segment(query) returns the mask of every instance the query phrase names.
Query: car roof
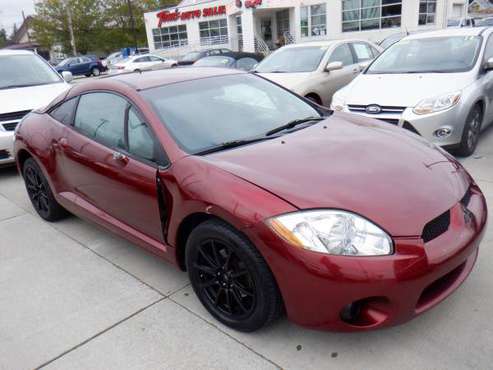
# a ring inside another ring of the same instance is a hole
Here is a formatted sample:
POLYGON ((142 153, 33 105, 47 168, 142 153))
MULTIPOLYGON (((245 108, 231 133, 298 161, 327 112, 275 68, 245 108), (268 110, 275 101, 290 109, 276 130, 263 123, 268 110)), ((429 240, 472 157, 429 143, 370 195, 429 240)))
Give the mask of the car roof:
POLYGON ((370 41, 361 39, 354 39, 350 38, 350 39, 325 40, 321 41, 310 41, 301 43, 291 44, 283 46, 283 48, 291 48, 314 47, 326 47, 334 45, 339 43, 356 42, 366 42, 372 44, 370 41))
POLYGON ((405 39, 407 40, 425 38, 437 37, 458 36, 479 36, 488 28, 484 27, 464 27, 462 28, 450 28, 446 29, 427 32, 418 33, 409 35, 405 39))
POLYGON ((17 50, 3 49, 1 50, 0 51, 0 56, 19 55, 31 55, 35 54, 34 52, 25 50, 17 50))
POLYGON ((186 68, 178 68, 141 72, 143 73, 136 72, 126 73, 104 77, 91 83, 91 88, 95 88, 98 83, 105 84, 103 83, 113 81, 125 84, 137 90, 143 90, 166 85, 205 78, 216 77, 220 76, 247 73, 241 71, 221 68, 209 67, 188 67, 186 68))

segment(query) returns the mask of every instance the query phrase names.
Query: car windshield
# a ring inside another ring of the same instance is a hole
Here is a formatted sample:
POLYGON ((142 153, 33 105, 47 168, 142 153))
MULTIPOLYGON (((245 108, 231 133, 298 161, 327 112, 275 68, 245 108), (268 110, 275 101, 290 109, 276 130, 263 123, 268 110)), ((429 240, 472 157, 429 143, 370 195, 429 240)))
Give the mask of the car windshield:
POLYGON ((195 66, 208 67, 227 67, 233 64, 234 63, 234 59, 230 57, 220 56, 210 56, 212 57, 207 57, 200 59, 194 64, 195 66))
POLYGON ((189 153, 199 153, 226 143, 265 135, 269 131, 291 121, 308 117, 321 117, 320 113, 308 103, 289 92, 257 76, 249 74, 237 74, 210 78, 206 78, 178 83, 154 88, 141 92, 145 99, 149 101, 167 128, 181 148, 189 153))
POLYGON ((460 19, 451 19, 447 20, 447 26, 450 27, 455 27, 459 26, 461 22, 460 19))
POLYGON ((406 34, 404 33, 398 33, 400 34, 395 34, 388 37, 381 42, 379 46, 383 48, 384 49, 386 49, 391 46, 405 37, 406 37, 406 34))
POLYGON ((197 60, 200 56, 200 52, 191 52, 182 57, 182 61, 188 62, 197 60))
POLYGON ((480 19, 476 20, 476 26, 489 26, 487 27, 493 26, 493 18, 488 18, 484 19, 480 19))
POLYGON ((320 47, 310 46, 308 47, 295 47, 283 48, 272 54, 260 63, 255 70, 260 73, 279 73, 284 72, 288 73, 305 72, 311 72, 317 69, 328 47, 320 47))
POLYGON ((65 59, 58 64, 57 66, 64 66, 68 64, 72 61, 72 58, 69 58, 65 59))
POLYGON ((452 36, 450 37, 438 37, 414 39, 405 39, 395 44, 385 51, 369 68, 366 73, 371 74, 412 73, 443 73, 464 72, 469 70, 474 66, 481 44, 481 38, 477 36, 452 36))
POLYGON ((60 82, 62 81, 59 75, 45 62, 35 55, 31 54, 24 55, 12 55, 0 56, 0 89, 31 86, 47 84, 60 82))

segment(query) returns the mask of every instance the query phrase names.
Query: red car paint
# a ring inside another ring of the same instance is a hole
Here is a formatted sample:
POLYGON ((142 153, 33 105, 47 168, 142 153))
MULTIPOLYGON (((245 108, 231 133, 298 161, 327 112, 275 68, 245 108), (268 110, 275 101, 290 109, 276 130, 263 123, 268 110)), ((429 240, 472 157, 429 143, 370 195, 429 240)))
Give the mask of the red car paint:
POLYGON ((433 146, 420 142, 402 130, 357 116, 337 114, 320 123, 277 139, 203 156, 194 156, 182 152, 151 107, 139 94, 140 89, 182 81, 239 72, 207 68, 177 70, 125 75, 77 85, 60 101, 93 90, 109 90, 125 96, 141 111, 165 150, 171 164, 168 168, 157 168, 130 158, 122 164, 112 157, 113 150, 90 140, 46 114, 50 107, 28 116, 17 130, 15 146, 19 168, 27 156, 33 156, 40 165, 59 203, 73 213, 102 225, 123 237, 181 267, 184 244, 182 234, 186 227, 209 217, 218 217, 242 231, 257 247, 268 263, 278 283, 289 319, 298 324, 319 329, 342 330, 363 330, 401 323, 430 308, 445 298, 463 282, 474 265, 487 220, 486 201, 477 185, 459 163, 433 146), (389 233, 394 240, 394 253, 388 256, 368 257, 333 256, 292 247, 264 223, 270 217, 298 210, 313 208, 335 208, 349 210, 370 219, 389 233), (426 223, 450 209, 451 220, 448 231, 425 244, 421 235, 426 223), (362 300, 359 322, 347 323, 341 319, 341 312, 348 304, 362 300), (167 212, 164 224, 160 221, 159 197, 167 212), (468 190, 470 194, 467 210, 460 202, 468 190), (162 185, 158 192, 157 177, 162 185))

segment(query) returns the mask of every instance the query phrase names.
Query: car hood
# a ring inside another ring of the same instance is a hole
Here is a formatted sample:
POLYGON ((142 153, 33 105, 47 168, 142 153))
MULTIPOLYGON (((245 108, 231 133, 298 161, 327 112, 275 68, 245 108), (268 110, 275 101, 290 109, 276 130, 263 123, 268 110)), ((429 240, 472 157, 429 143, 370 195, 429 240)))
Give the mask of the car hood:
POLYGON ((440 95, 457 91, 467 86, 471 82, 469 73, 456 73, 452 74, 444 73, 434 73, 431 74, 361 74, 349 85, 344 89, 342 93, 347 104, 363 105, 374 104, 385 106, 415 107, 422 99, 435 97, 440 95))
POLYGON ((266 78, 288 89, 295 89, 304 82, 311 77, 312 73, 310 72, 305 72, 301 73, 257 73, 262 77, 266 78))
POLYGON ((51 84, 0 90, 0 114, 36 109, 47 105, 55 98, 70 87, 70 85, 64 82, 51 84))
POLYGON ((383 228, 393 236, 421 236, 424 225, 455 205, 464 195, 470 183, 470 177, 454 159, 445 155, 436 147, 415 135, 398 128, 354 115, 337 113, 330 118, 313 126, 288 134, 276 139, 212 154, 204 157, 208 162, 225 170, 276 195, 300 209, 331 208, 348 210, 368 218, 383 228))

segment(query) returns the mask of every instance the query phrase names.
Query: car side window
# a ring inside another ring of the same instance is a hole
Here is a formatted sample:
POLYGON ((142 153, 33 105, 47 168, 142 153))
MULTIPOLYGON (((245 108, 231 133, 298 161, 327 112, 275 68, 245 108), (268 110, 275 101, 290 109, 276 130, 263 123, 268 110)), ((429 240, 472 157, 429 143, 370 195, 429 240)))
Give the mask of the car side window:
POLYGON ((373 59, 372 51, 371 50, 369 45, 365 43, 353 43, 352 45, 355 52, 357 58, 357 62, 362 62, 367 61, 373 59))
POLYGON ((71 125, 73 117, 74 110, 77 102, 77 98, 73 98, 64 102, 50 112, 50 116, 56 120, 66 125, 71 125))
POLYGON ((493 58, 493 34, 491 34, 488 39, 485 46, 483 60, 485 63, 488 59, 493 58))
POLYGON ((375 48, 376 47, 370 46, 373 54, 374 59, 375 58, 380 55, 380 51, 375 48))
POLYGON ((243 57, 245 58, 240 58, 236 63, 236 68, 247 71, 249 71, 259 62, 253 58, 247 57, 243 57))
POLYGON ((343 44, 338 46, 337 46, 332 53, 330 57, 328 62, 330 63, 335 62, 342 62, 344 67, 345 66, 351 65, 355 63, 353 57, 352 53, 348 44, 343 44))
POLYGON ((149 57, 148 57, 150 61, 154 62, 163 61, 165 60, 162 59, 157 57, 151 56, 149 57))
POLYGON ((128 115, 128 152, 143 159, 155 162, 155 146, 153 137, 147 125, 139 116, 135 111, 134 108, 130 108, 128 115))
POLYGON ((220 55, 221 53, 222 52, 218 49, 214 49, 213 51, 212 49, 209 53, 209 55, 220 55))
POLYGON ((124 129, 125 117, 126 109, 128 105, 127 101, 121 97, 110 93, 88 93, 80 97, 75 117, 74 127, 88 137, 108 146, 113 147, 125 148, 124 129))

